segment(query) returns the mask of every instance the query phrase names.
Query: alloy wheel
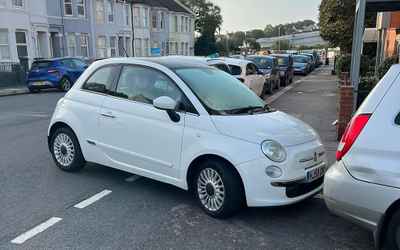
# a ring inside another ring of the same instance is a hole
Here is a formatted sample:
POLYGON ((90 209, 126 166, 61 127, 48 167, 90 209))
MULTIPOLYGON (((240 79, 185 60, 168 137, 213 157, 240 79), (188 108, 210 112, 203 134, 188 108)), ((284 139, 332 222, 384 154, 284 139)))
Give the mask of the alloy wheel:
POLYGON ((72 140, 67 134, 61 133, 57 135, 57 136, 54 140, 53 148, 55 157, 58 163, 65 167, 67 167, 73 163, 75 156, 75 148, 72 140))
POLYGON ((225 196, 225 189, 224 184, 220 175, 216 170, 209 168, 204 168, 200 173, 197 182, 197 190, 199 198, 203 206, 210 211, 214 212, 220 210, 224 204, 225 196))

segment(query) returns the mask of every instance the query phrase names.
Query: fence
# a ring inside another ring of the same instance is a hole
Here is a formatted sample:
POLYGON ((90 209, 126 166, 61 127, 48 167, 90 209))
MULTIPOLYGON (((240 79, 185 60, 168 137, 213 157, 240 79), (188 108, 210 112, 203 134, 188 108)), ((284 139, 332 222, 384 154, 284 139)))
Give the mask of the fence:
POLYGON ((6 88, 19 87, 25 85, 26 77, 26 71, 23 67, 22 68, 20 63, 10 62, 0 62, 0 88, 6 88))

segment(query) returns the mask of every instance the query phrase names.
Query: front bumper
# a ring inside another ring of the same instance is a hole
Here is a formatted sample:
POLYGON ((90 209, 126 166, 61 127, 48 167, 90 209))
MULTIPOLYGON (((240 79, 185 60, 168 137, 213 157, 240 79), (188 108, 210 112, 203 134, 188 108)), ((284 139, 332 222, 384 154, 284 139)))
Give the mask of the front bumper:
POLYGON ((305 183, 306 171, 326 165, 326 160, 325 156, 321 156, 317 163, 310 167, 307 167, 303 164, 299 163, 299 158, 303 158, 306 153, 318 151, 319 152, 324 151, 322 144, 318 141, 313 141, 302 145, 298 145, 287 149, 288 156, 288 160, 281 164, 271 162, 265 157, 241 164, 237 168, 242 178, 245 190, 247 205, 250 207, 258 207, 279 206, 292 204, 303 200, 318 193, 322 190, 323 181, 323 177, 309 183, 305 183), (277 166, 283 170, 283 175, 278 178, 272 178, 266 175, 265 168, 272 165, 277 166))

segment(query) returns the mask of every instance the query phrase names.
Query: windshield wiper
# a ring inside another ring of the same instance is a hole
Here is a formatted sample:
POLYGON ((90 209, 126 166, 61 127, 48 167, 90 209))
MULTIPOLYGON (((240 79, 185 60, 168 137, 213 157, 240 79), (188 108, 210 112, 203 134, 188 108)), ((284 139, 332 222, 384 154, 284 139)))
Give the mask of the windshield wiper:
POLYGON ((266 112, 270 112, 274 111, 267 105, 263 106, 249 106, 241 108, 229 110, 227 111, 226 112, 230 114, 242 114, 244 113, 253 114, 256 112, 263 112, 268 111, 266 112))

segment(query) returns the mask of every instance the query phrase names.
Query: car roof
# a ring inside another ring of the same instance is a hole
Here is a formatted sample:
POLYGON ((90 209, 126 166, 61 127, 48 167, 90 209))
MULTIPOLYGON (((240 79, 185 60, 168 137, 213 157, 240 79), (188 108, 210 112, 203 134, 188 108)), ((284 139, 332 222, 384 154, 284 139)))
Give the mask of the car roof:
POLYGON ((265 55, 251 55, 247 57, 250 58, 265 58, 270 59, 272 60, 276 58, 275 56, 265 55))
POLYGON ((185 68, 205 68, 210 66, 207 64, 208 60, 207 58, 196 57, 184 56, 164 56, 162 57, 150 57, 136 58, 133 60, 138 60, 150 62, 154 63, 159 64, 172 70, 180 69, 185 68))
POLYGON ((51 62, 67 59, 73 59, 84 60, 84 58, 82 57, 57 57, 53 58, 38 58, 34 59, 34 62, 51 62))
POLYGON ((287 54, 271 54, 271 56, 276 57, 290 57, 293 55, 287 54))
POLYGON ((253 65, 253 62, 248 60, 240 59, 230 58, 224 57, 220 57, 220 59, 229 64, 235 65, 238 66, 245 66, 249 63, 252 63, 253 65))

